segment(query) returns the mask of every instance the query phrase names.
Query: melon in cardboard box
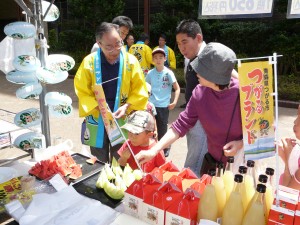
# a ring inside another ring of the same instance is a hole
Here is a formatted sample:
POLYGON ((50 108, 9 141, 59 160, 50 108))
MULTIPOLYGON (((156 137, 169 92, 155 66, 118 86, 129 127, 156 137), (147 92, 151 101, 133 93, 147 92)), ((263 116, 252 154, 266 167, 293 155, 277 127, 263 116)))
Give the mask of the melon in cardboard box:
POLYGON ((157 191, 160 186, 162 185, 162 182, 155 177, 155 176, 151 174, 147 174, 143 179, 134 182, 129 186, 125 192, 124 201, 124 205, 125 211, 126 213, 135 217, 140 218, 142 217, 142 210, 144 198, 144 196, 147 196, 152 195, 153 192, 157 191))
POLYGON ((170 205, 174 204, 177 200, 178 199, 182 199, 183 195, 182 191, 174 184, 169 182, 165 182, 160 188, 151 195, 145 195, 145 192, 144 195, 144 200, 142 216, 142 220, 150 224, 164 224, 165 222, 165 211, 167 210, 170 205))
POLYGON ((200 194, 196 191, 192 189, 188 188, 185 192, 183 197, 181 199, 177 199, 177 202, 174 202, 166 211, 166 218, 165 225, 181 224, 182 225, 196 225, 197 223, 197 216, 199 200, 200 198, 200 194))

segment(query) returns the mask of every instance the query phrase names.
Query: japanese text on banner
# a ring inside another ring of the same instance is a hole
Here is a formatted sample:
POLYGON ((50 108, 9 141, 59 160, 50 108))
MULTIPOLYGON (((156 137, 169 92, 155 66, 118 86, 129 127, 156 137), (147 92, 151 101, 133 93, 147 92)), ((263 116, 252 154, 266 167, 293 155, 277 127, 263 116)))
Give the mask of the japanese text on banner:
POLYGON ((300 14, 300 0, 292 0, 290 12, 292 14, 300 14))
POLYGON ((273 120, 273 115, 274 109, 272 92, 273 94, 273 69, 269 62, 252 62, 250 63, 243 63, 239 69, 241 113, 242 115, 243 137, 245 156, 246 160, 250 159, 255 160, 270 157, 275 155, 273 120))
POLYGON ((112 113, 109 108, 106 101, 105 96, 102 85, 95 85, 94 88, 95 96, 98 103, 99 109, 101 113, 105 128, 112 146, 114 146, 125 141, 121 134, 121 132, 116 124, 114 119, 112 113))
MULTIPOLYGON (((253 0, 202 0, 202 15, 234 15, 253 14, 257 14, 270 13, 272 10, 273 0, 261 0, 257 1, 253 0)), ((200 3, 201 5, 201 0, 200 3)))

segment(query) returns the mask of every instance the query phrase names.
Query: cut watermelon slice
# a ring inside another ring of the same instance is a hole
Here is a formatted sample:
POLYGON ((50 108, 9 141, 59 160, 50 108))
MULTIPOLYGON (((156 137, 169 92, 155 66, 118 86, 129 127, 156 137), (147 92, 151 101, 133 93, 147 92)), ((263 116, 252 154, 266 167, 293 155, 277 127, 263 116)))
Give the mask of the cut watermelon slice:
POLYGON ((79 164, 76 164, 76 165, 72 167, 72 172, 69 176, 69 178, 74 180, 77 179, 82 176, 82 172, 81 167, 79 164))
POLYGON ((66 176, 72 173, 72 169, 66 166, 67 165, 63 165, 59 167, 58 168, 58 172, 59 172, 64 176, 66 176))
POLYGON ((72 157, 67 151, 63 151, 57 155, 53 156, 49 159, 38 162, 29 170, 29 174, 31 174, 41 179, 46 179, 54 175, 54 174, 59 173, 65 176, 69 175, 69 174, 73 173, 72 177, 74 177, 71 179, 77 179, 77 178, 82 176, 81 168, 79 164, 78 166, 72 157))

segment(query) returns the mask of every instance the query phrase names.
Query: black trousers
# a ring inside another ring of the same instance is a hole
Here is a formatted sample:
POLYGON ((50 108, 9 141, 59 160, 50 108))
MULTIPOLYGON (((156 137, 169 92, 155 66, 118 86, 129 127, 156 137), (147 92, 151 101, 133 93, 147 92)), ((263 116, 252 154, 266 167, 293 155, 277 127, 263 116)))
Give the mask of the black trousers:
MULTIPOLYGON (((157 127, 158 139, 159 140, 164 136, 168 129, 168 125, 169 111, 168 107, 155 107, 156 109, 157 115, 155 116, 156 120, 157 127)), ((165 155, 167 156, 170 149, 170 145, 168 148, 164 149, 165 155)))
POLYGON ((123 144, 118 144, 114 146, 111 146, 111 145, 107 134, 105 130, 104 135, 103 146, 102 148, 92 147, 92 146, 90 147, 91 153, 91 154, 95 156, 101 161, 105 163, 111 163, 114 156, 115 157, 117 161, 120 157, 117 152, 120 148, 122 145, 123 144))

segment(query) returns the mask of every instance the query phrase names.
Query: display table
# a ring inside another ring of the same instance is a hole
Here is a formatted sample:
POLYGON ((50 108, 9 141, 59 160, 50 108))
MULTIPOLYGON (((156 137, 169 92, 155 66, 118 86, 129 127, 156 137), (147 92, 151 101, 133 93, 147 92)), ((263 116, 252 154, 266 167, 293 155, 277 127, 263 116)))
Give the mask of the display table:
MULTIPOLYGON (((127 224, 134 225, 148 225, 148 223, 146 223, 138 219, 126 214, 122 213, 117 216, 117 218, 109 225, 129 225, 127 224)), ((16 221, 14 220, 12 221, 5 224, 7 225, 18 225, 20 224, 16 221)))
MULTIPOLYGON (((122 201, 114 210, 116 211, 115 218, 116 219, 112 219, 113 222, 109 224, 115 225, 130 224, 134 225, 135 224, 148 224, 138 219, 128 215, 124 214, 124 209, 122 201)), ((20 162, 13 162, 8 165, 11 168, 15 168, 13 169, 17 170, 17 176, 21 176, 28 175, 28 170, 37 162, 33 159, 31 159, 26 161, 20 162)), ((16 221, 12 221, 7 224, 13 225, 18 224, 16 221)), ((4 216, 0 216, 1 218, 6 217, 6 219, 9 219, 6 215, 4 216)), ((83 197, 88 199, 90 199, 85 196, 83 197)), ((91 200, 95 202, 97 201, 95 200, 91 200)), ((4 221, 0 221, 1 222, 6 222, 4 221)))
MULTIPOLYGON (((14 168, 17 172, 16 177, 21 176, 28 175, 28 171, 31 167, 32 164, 33 166, 35 162, 31 159, 29 161, 25 161, 21 162, 17 161, 10 161, 4 166, 7 167, 14 168)), ((4 223, 5 222, 10 225, 17 225, 18 223, 14 220, 12 219, 10 215, 8 215, 5 211, 4 213, 0 213, 0 224, 4 223)))

